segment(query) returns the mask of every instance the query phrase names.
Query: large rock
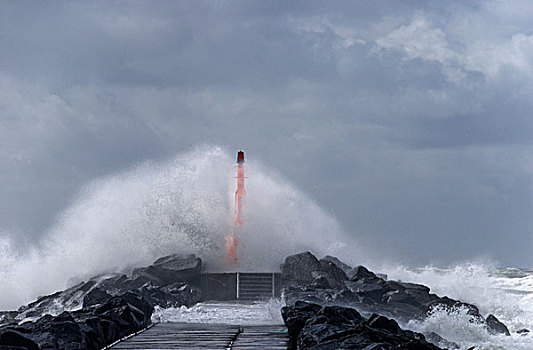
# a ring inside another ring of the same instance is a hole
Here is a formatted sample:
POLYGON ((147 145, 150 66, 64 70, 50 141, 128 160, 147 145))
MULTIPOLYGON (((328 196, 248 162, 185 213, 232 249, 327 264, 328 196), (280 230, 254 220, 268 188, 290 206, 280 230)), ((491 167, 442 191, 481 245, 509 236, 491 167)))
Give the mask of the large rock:
POLYGON ((334 264, 339 268, 351 279, 352 267, 338 259, 337 257, 329 256, 331 255, 327 255, 320 260, 322 261, 326 261, 330 262, 334 264))
POLYGON ((84 296, 83 301, 83 307, 86 308, 90 306, 102 304, 112 298, 112 295, 103 290, 99 288, 95 288, 91 290, 84 296))
POLYGON ((448 349, 460 349, 460 347, 457 343, 449 341, 445 339, 436 333, 432 332, 425 332, 424 335, 427 341, 428 341, 434 344, 438 344, 439 346, 443 346, 447 348, 448 349))
POLYGON ((282 309, 282 316, 287 326, 290 338, 289 349, 313 349, 317 350, 354 349, 372 349, 403 350, 407 349, 418 350, 439 350, 437 346, 427 342, 422 334, 401 329, 395 321, 379 315, 374 314, 367 320, 354 309, 339 306, 329 307, 322 307, 316 304, 298 302, 282 309))
POLYGON ((324 273, 325 277, 330 285, 331 286, 338 289, 345 287, 345 282, 348 278, 345 272, 335 264, 333 262, 326 260, 323 259, 319 260, 321 272, 324 273))
POLYGON ((309 303, 301 301, 297 301, 292 307, 283 307, 281 311, 283 319, 288 329, 289 341, 293 348, 294 348, 300 333, 308 319, 312 317, 321 310, 321 306, 317 304, 309 303))
POLYGON ((504 334, 510 337, 510 333, 507 327, 493 315, 489 314, 486 319, 486 323, 489 333, 494 334, 504 334))
POLYGON ((314 255, 309 252, 305 252, 287 257, 281 267, 282 279, 285 286, 298 286, 313 287, 323 289, 343 289, 345 281, 348 279, 344 271, 333 262, 327 259, 318 260, 314 255))
POLYGON ((285 286, 292 285, 297 285, 297 286, 313 284, 316 280, 316 276, 321 270, 321 266, 319 260, 314 255, 309 252, 305 252, 287 257, 281 267, 282 280, 285 286))
POLYGON ((153 311, 153 307, 144 299, 140 296, 129 292, 121 296, 114 297, 106 302, 106 303, 96 308, 93 314, 100 317, 109 318, 118 326, 119 334, 120 337, 130 334, 146 327, 150 324, 151 315, 153 311))
POLYGON ((10 329, 4 328, 0 328, 0 349, 13 349, 36 350, 40 350, 39 347, 35 342, 28 338, 23 334, 17 331, 10 329))
POLYGON ((200 258, 196 257, 194 254, 186 255, 173 254, 159 259, 154 262, 153 265, 143 268, 138 268, 133 271, 132 279, 142 277, 146 278, 150 281, 157 285, 163 286, 178 282, 195 282, 201 271, 202 262, 200 258))

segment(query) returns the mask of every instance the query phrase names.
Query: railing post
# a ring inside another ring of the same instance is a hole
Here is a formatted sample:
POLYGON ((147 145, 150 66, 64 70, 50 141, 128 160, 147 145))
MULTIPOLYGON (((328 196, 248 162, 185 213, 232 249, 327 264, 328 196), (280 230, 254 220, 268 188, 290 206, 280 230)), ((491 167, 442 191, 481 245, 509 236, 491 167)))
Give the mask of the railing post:
POLYGON ((272 296, 274 299, 275 295, 275 275, 276 274, 272 273, 272 296))
POLYGON ((239 299, 239 295, 240 279, 239 272, 237 272, 236 275, 236 298, 239 299))

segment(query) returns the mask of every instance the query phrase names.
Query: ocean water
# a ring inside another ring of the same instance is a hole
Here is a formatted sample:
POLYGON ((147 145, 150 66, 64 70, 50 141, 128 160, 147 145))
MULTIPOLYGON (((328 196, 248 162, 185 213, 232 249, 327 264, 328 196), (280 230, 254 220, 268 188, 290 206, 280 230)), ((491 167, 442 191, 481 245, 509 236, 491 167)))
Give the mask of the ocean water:
MULTIPOLYGON (((231 226, 235 184, 233 164, 235 154, 219 147, 203 146, 164 161, 143 163, 123 172, 98 179, 86 185, 63 212, 58 214, 55 224, 40 235, 41 239, 32 246, 26 245, 23 251, 17 250, 7 234, 0 234, 0 280, 2 284, 0 295, 0 310, 16 309, 40 296, 64 289, 90 277, 110 272, 127 272, 136 266, 148 265, 157 258, 174 252, 195 253, 202 257, 208 270, 217 271, 225 269, 221 264, 225 237, 231 226)), ((435 331, 449 340, 457 342, 465 349, 473 345, 486 349, 533 350, 533 334, 520 335, 515 332, 525 328, 533 331, 533 272, 525 269, 500 269, 485 261, 467 262, 444 268, 430 266, 416 269, 395 266, 383 266, 371 258, 375 254, 360 246, 354 237, 345 233, 334 217, 279 174, 252 158, 247 161, 245 229, 246 243, 241 254, 242 267, 249 271, 275 270, 287 255, 308 250, 320 257, 329 253, 350 263, 351 258, 395 279, 428 285, 434 293, 478 305, 483 315, 492 313, 507 325, 512 333, 511 337, 491 336, 462 310, 439 310, 424 322, 412 322, 402 326, 418 331, 435 331)), ((279 311, 284 301, 273 301, 251 305, 233 304, 200 304, 191 308, 157 309, 153 317, 159 321, 244 323, 251 322, 280 323, 279 311)), ((55 305, 54 314, 71 307, 67 305, 55 305)))

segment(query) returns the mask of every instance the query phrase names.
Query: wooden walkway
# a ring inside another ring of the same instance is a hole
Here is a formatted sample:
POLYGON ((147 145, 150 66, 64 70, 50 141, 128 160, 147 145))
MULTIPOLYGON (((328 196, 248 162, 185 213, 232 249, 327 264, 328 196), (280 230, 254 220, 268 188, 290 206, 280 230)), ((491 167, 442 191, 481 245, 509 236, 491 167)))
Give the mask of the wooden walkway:
POLYGON ((170 323, 159 323, 143 332, 116 344, 110 349, 134 349, 155 350, 178 349, 186 350, 201 349, 216 349, 249 350, 253 349, 276 350, 287 349, 288 334, 285 325, 242 326, 234 325, 212 324, 170 323))

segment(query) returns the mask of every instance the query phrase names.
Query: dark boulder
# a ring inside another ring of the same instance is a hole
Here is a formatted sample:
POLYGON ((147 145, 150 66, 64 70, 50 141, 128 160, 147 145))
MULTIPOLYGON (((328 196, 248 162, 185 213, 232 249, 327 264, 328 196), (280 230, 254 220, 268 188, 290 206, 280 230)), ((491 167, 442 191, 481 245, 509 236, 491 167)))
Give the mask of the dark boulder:
POLYGON ((370 318, 368 320, 368 326, 373 328, 385 330, 392 334, 400 334, 401 330, 397 322, 393 320, 377 314, 372 314, 370 318))
POLYGON ((94 314, 96 316, 104 316, 114 322, 118 329, 119 337, 122 337, 144 328, 148 326, 150 322, 150 318, 153 311, 153 307, 148 302, 138 295, 128 292, 123 295, 112 298, 102 305, 95 309, 94 314))
MULTIPOLYGON (((109 294, 113 295, 117 295, 123 293, 132 289, 131 287, 132 281, 127 275, 123 274, 116 274, 106 278, 97 278, 98 280, 97 285, 100 289, 105 291, 109 294)), ((141 283, 137 288, 141 286, 141 283)))
POLYGON ((287 257, 281 266, 282 280, 285 287, 285 294, 286 298, 289 302, 294 302, 299 299, 320 302, 320 300, 327 300, 332 303, 343 302, 342 299, 350 300, 354 300, 353 296, 349 291, 345 284, 348 279, 344 271, 333 262, 329 260, 319 260, 309 252, 305 252, 287 257), (306 297, 302 297, 305 293, 306 297))
POLYGON ((327 255, 321 259, 319 260, 322 261, 327 261, 332 263, 339 268, 350 278, 351 278, 352 267, 338 259, 337 257, 329 256, 331 255, 327 255))
POLYGON ((445 347, 448 349, 460 349, 460 346, 454 342, 449 341, 445 339, 438 334, 433 332, 426 332, 428 333, 424 333, 426 340, 436 345, 445 347))
POLYGON ((335 288, 342 288, 345 286, 345 282, 348 278, 344 271, 332 262, 325 260, 321 259, 319 262, 321 271, 324 273, 326 278, 331 286, 335 288))
POLYGON ((105 291, 100 289, 101 288, 94 288, 85 295, 83 299, 83 307, 86 308, 90 306, 102 304, 108 300, 113 297, 105 291))
POLYGON ((82 331, 79 324, 77 323, 69 312, 65 312, 57 316, 53 317, 49 315, 45 316, 34 322, 30 322, 13 328, 24 334, 38 345, 40 349, 97 349, 88 345, 91 343, 87 338, 86 334, 82 331))
POLYGON ((452 311, 462 309, 466 309, 468 315, 469 315, 477 322, 485 324, 485 320, 480 313, 478 308, 474 305, 466 303, 449 298, 445 296, 446 297, 435 297, 433 301, 427 304, 426 314, 430 314, 436 309, 440 309, 452 311))
POLYGON ((165 286, 166 285, 178 282, 195 282, 201 271, 202 262, 200 258, 196 257, 194 254, 186 255, 173 254, 156 260, 153 264, 147 267, 134 269, 132 276, 132 280, 142 276, 157 285, 165 286))
POLYGON ((299 286, 304 285, 309 285, 314 283, 317 277, 317 273, 321 271, 321 265, 317 258, 309 252, 305 252, 287 257, 281 267, 282 278, 284 285, 295 285, 299 286))
POLYGON ((510 337, 510 333, 507 327, 493 315, 489 314, 486 319, 486 325, 490 334, 504 334, 510 337))
POLYGON ((293 306, 289 307, 283 307, 281 311, 282 316, 285 323, 287 325, 289 338, 289 343, 292 344, 292 348, 295 348, 295 346, 298 336, 303 328, 308 319, 309 319, 321 310, 321 306, 314 304, 301 301, 297 301, 293 306))
POLYGON ((373 282, 382 281, 384 280, 378 277, 374 273, 370 271, 365 267, 360 265, 356 267, 351 271, 350 275, 350 279, 353 281, 358 281, 373 282))
POLYGON ((20 349, 35 350, 39 350, 39 346, 32 340, 25 335, 17 331, 5 328, 0 330, 0 349, 20 349))
POLYGON ((354 326, 366 320, 357 310, 350 308, 338 306, 326 306, 321 308, 318 312, 314 314, 308 324, 320 324, 325 323, 336 326, 349 325, 354 326))

